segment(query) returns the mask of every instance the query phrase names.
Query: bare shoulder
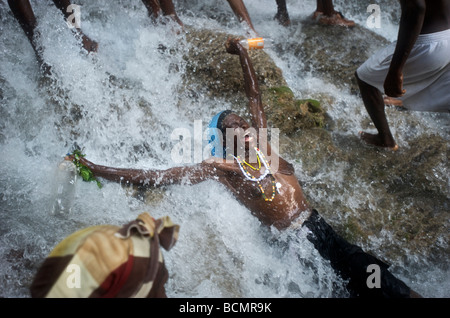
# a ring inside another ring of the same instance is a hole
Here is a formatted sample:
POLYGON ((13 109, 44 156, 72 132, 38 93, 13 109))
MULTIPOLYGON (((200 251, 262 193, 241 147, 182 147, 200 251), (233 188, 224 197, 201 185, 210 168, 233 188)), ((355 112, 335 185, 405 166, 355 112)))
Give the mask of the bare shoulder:
POLYGON ((293 165, 285 160, 281 157, 279 157, 279 166, 278 173, 284 174, 287 175, 292 175, 295 173, 295 169, 293 165))

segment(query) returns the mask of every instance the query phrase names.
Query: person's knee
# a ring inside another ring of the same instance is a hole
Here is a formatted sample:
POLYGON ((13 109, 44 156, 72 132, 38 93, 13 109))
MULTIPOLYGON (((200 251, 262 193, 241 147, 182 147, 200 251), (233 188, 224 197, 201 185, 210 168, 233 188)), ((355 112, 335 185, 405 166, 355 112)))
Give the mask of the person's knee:
POLYGON ((361 78, 358 71, 360 69, 357 69, 354 74, 355 77, 358 85, 361 91, 361 89, 364 89, 369 90, 376 89, 375 87, 370 84, 366 82, 362 79, 361 78))

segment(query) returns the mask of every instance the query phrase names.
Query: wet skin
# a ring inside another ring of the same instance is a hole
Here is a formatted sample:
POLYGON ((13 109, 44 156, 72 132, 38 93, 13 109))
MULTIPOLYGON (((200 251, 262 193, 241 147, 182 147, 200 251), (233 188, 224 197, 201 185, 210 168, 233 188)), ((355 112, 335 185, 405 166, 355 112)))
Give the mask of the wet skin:
POLYGON ((173 4, 172 0, 141 0, 147 9, 149 16, 156 19, 162 15, 168 17, 178 24, 182 27, 184 27, 184 25, 178 16, 175 10, 174 4, 173 4))
POLYGON ((250 16, 244 3, 242 0, 227 0, 230 6, 234 13, 238 18, 240 22, 245 22, 248 26, 254 33, 254 34, 249 36, 254 36, 258 35, 252 23, 250 16))
POLYGON ((288 26, 291 24, 290 19, 287 8, 286 4, 286 0, 276 0, 277 6, 277 12, 274 18, 275 19, 283 26, 287 27, 288 26))
MULTIPOLYGON (((13 14, 21 26, 34 50, 38 61, 46 74, 50 74, 50 68, 44 61, 38 46, 35 42, 37 33, 36 29, 37 21, 31 6, 29 0, 8 0, 8 3, 13 14)), ((183 24, 176 14, 172 0, 142 0, 150 15, 154 18, 156 18, 161 15, 167 16, 183 27, 183 24)), ((98 43, 84 34, 80 28, 74 28, 74 33, 75 37, 81 40, 82 47, 89 53, 94 53, 98 51, 98 43)), ((66 11, 71 4, 70 0, 53 0, 54 4, 63 14, 66 20, 70 18, 72 14, 72 11, 66 11)))
POLYGON ((335 11, 334 6, 332 0, 317 0, 316 2, 317 6, 316 10, 313 15, 313 18, 317 20, 320 24, 329 25, 334 25, 338 26, 351 27, 355 26, 355 22, 344 18, 341 13, 335 11))
MULTIPOLYGON (((43 59, 42 53, 38 47, 37 43, 35 43, 38 32, 36 31, 37 21, 31 6, 29 0, 8 0, 8 3, 11 10, 16 19, 19 23, 27 37, 35 53, 37 59, 44 73, 48 75, 51 73, 50 66, 47 65, 43 59)), ((81 29, 77 28, 74 28, 75 36, 81 40, 83 48, 90 52, 97 52, 98 44, 83 33, 81 29)), ((72 13, 67 11, 67 9, 72 3, 68 0, 53 0, 55 5, 64 15, 67 20, 72 13)))
MULTIPOLYGON (((270 145, 267 145, 267 150, 265 156, 273 170, 274 174, 274 178, 273 183, 271 177, 267 176, 260 182, 265 194, 267 198, 272 198, 274 182, 281 184, 272 201, 265 201, 262 196, 261 191, 255 182, 246 179, 243 174, 236 160, 230 155, 227 160, 217 159, 210 160, 218 171, 219 181, 227 187, 243 205, 244 205, 262 222, 267 225, 273 225, 280 229, 288 227, 302 212, 308 213, 309 209, 301 187, 294 173, 294 169, 290 164, 273 152, 271 150, 270 145), (269 156, 277 156, 270 159, 269 156)), ((233 129, 236 134, 236 137, 233 143, 234 149, 227 148, 227 153, 238 154, 240 149, 245 155, 245 161, 255 168, 259 167, 256 160, 251 160, 251 158, 256 158, 254 147, 259 147, 257 140, 259 140, 258 130, 253 129, 244 119, 235 114, 229 114, 223 121, 224 128, 233 129)), ((247 166, 247 172, 258 179, 265 171, 265 166, 261 164, 261 170, 253 170, 247 166)))

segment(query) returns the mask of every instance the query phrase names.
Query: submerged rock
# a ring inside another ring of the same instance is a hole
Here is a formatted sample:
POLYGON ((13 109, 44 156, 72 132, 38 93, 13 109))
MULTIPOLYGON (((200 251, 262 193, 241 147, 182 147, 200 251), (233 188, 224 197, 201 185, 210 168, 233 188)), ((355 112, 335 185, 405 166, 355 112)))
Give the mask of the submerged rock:
POLYGON ((411 141, 411 146, 392 152, 362 145, 356 138, 347 140, 336 138, 324 129, 317 128, 302 130, 290 136, 283 136, 280 140, 280 153, 285 154, 285 158, 294 164, 297 175, 311 206, 317 209, 333 227, 337 232, 351 242, 359 245, 375 255, 389 260, 388 263, 407 263, 409 258, 417 260, 418 255, 424 264, 430 263, 445 268, 446 257, 450 252, 448 242, 450 237, 448 233, 450 199, 448 193, 449 178, 443 165, 448 164, 449 151, 447 141, 440 136, 432 135, 425 135, 411 141))

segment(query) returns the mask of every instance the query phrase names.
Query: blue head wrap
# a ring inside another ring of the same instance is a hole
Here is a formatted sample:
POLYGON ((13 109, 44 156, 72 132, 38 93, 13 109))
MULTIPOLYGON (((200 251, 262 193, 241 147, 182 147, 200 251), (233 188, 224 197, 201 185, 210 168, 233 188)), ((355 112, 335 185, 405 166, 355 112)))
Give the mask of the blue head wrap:
POLYGON ((222 122, 225 117, 233 111, 228 110, 220 112, 213 117, 208 126, 209 130, 209 138, 208 142, 211 149, 211 156, 216 157, 222 158, 226 158, 226 150, 223 144, 223 136, 221 136, 222 132, 222 122))

